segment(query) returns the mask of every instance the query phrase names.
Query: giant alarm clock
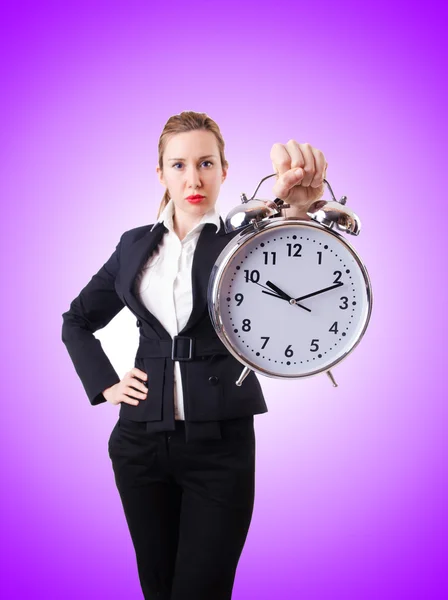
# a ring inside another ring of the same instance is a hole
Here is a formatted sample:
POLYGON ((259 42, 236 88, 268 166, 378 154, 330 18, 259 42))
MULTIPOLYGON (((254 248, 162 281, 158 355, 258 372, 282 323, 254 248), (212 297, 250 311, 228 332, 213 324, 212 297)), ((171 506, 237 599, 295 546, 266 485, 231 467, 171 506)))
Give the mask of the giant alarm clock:
MULTIPOLYGON (((241 204, 230 211, 225 220, 226 232, 239 231, 221 252, 212 269, 207 292, 209 314, 216 333, 229 351, 244 367, 236 384, 240 385, 251 370, 268 377, 292 379, 309 377, 326 372, 335 386, 336 382, 330 369, 346 358, 360 342, 369 323, 373 300, 372 289, 366 266, 354 248, 341 233, 357 236, 361 228, 360 218, 345 206, 346 196, 337 201, 328 180, 323 179, 333 199, 316 201, 306 212, 310 220, 284 216, 283 209, 290 207, 280 199, 270 200, 247 199, 245 194, 241 194, 241 204)), ((257 188, 274 173, 262 179, 257 188)))

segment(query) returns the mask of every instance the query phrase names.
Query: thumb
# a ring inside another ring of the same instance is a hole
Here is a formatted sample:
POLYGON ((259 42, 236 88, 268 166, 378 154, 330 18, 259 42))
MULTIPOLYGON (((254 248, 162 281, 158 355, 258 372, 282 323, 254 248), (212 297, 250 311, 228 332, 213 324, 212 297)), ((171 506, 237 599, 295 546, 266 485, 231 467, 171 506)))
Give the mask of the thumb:
POLYGON ((295 186, 299 185, 303 178, 305 174, 303 168, 295 168, 287 171, 280 176, 279 176, 277 181, 273 188, 273 192, 277 198, 284 200, 288 197, 290 190, 295 186))

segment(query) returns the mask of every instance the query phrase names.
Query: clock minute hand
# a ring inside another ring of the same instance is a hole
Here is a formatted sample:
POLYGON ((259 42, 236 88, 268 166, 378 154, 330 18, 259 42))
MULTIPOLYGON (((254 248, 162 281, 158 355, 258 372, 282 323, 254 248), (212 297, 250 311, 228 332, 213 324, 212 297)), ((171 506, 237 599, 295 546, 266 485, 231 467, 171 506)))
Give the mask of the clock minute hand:
MULTIPOLYGON (((300 307, 309 312, 312 310, 302 305, 297 303, 298 302, 294 300, 287 294, 277 286, 270 281, 266 281, 266 285, 273 290, 279 295, 279 297, 287 301, 292 304, 295 304, 300 307)), ((270 294, 270 293, 263 290, 263 294, 264 293, 270 294)))
POLYGON ((295 299, 296 302, 325 292, 342 286, 343 285, 345 285, 341 282, 332 286, 326 287, 328 288, 321 289, 312 293, 296 298, 295 299))

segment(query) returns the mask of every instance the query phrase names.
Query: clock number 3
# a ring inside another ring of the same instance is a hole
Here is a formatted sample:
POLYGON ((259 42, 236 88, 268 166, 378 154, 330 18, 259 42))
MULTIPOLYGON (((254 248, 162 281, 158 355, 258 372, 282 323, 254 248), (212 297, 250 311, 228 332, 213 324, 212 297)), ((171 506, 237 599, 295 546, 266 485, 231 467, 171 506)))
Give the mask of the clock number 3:
POLYGON ((339 308, 342 309, 347 309, 348 307, 348 298, 346 297, 341 297, 340 300, 343 301, 343 305, 341 306, 340 304, 339 308))

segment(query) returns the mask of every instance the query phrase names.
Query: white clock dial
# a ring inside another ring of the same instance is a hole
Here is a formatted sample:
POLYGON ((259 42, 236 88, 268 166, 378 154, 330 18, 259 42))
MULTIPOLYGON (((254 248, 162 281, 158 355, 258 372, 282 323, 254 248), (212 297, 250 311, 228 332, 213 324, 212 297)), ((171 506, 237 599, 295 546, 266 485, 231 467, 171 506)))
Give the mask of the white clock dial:
POLYGON ((295 221, 295 224, 285 222, 274 227, 268 227, 249 237, 226 262, 219 278, 216 302, 219 306, 219 328, 236 355, 246 360, 250 367, 267 375, 286 377, 304 377, 326 370, 346 356, 358 342, 367 326, 371 308, 370 286, 365 268, 352 248, 341 236, 312 223, 295 221))

